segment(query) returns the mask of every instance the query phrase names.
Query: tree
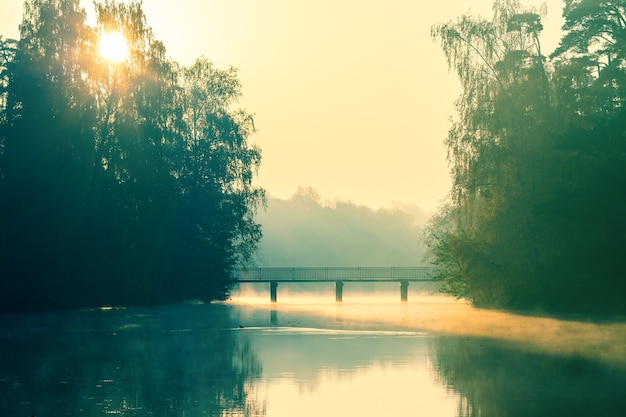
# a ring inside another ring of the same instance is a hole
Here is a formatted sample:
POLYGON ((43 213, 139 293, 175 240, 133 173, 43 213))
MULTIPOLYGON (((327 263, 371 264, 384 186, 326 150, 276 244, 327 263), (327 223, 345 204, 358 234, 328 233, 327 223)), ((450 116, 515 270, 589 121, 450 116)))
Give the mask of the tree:
POLYGON ((448 263, 456 265, 454 275, 449 269, 447 274, 455 294, 470 296, 477 304, 494 305, 515 302, 510 296, 531 290, 533 271, 529 270, 535 252, 528 246, 533 230, 528 213, 531 209, 527 202, 538 181, 530 167, 538 162, 535 158, 547 133, 550 112, 546 72, 538 36, 542 28, 539 12, 521 10, 518 1, 495 1, 493 18, 490 22, 465 15, 455 22, 434 26, 431 35, 440 41, 449 64, 458 74, 463 86, 462 94, 455 104, 460 117, 450 130, 446 143, 453 177, 452 206, 446 211, 455 218, 453 229, 433 235, 441 259, 443 247, 447 251, 448 263))
POLYGON ((164 45, 156 40, 147 23, 139 3, 124 4, 109 1, 96 5, 99 33, 120 32, 128 42, 129 58, 121 62, 109 62, 97 55, 89 69, 91 90, 98 105, 97 120, 93 127, 96 156, 93 168, 85 236, 86 243, 91 246, 87 256, 83 275, 89 286, 94 280, 103 286, 98 293, 106 297, 99 303, 134 303, 157 303, 166 293, 170 277, 175 192, 170 159, 177 156, 173 154, 173 136, 169 131, 176 113, 173 100, 177 89, 177 66, 166 58, 164 45), (117 273, 111 274, 111 264, 117 265, 117 273), (117 288, 125 288, 119 295, 117 288))
POLYGON ((226 296, 229 286, 229 277, 233 267, 249 260, 261 235, 260 226, 253 221, 254 208, 265 199, 263 190, 252 185, 255 169, 260 165, 261 153, 257 147, 248 145, 247 139, 254 130, 253 117, 243 111, 230 112, 229 107, 241 95, 240 86, 234 67, 224 71, 216 69, 207 59, 199 59, 192 67, 183 69, 183 82, 180 100, 183 124, 177 150, 181 157, 174 168, 179 196, 176 203, 176 256, 174 267, 190 285, 196 284, 213 286, 199 291, 215 290, 222 296, 226 296), (207 258, 214 278, 210 283, 199 278, 206 272, 207 258))
POLYGON ((551 56, 555 64, 556 102, 562 116, 567 122, 567 129, 556 144, 567 156, 561 173, 563 183, 558 195, 565 204, 552 204, 543 209, 554 216, 553 233, 562 236, 561 247, 555 253, 556 261, 551 264, 551 273, 562 276, 561 282, 569 282, 571 289, 564 297, 569 305, 587 305, 596 309, 623 310, 621 299, 626 292, 626 287, 620 250, 626 242, 626 198, 621 190, 626 186, 625 141, 626 57, 624 47, 626 40, 626 2, 584 1, 566 1, 563 13, 565 18, 564 35, 559 46, 551 56))
POLYGON ((431 223, 430 244, 436 262, 443 266, 444 290, 470 299, 480 306, 579 311, 624 310, 618 300, 626 291, 617 251, 626 241, 626 203, 620 189, 625 186, 624 93, 622 79, 624 72, 621 44, 624 5, 606 2, 565 2, 566 35, 550 61, 542 55, 539 39, 541 13, 521 9, 517 1, 495 1, 492 22, 465 16, 454 22, 433 27, 433 37, 440 41, 449 63, 462 80, 463 92, 456 104, 459 117, 450 130, 447 141, 453 180, 451 204, 431 223))
POLYGON ((610 102, 610 109, 618 109, 623 108, 626 90, 626 76, 624 72, 626 61, 626 1, 571 0, 566 0, 563 15, 565 19, 564 29, 566 33, 552 56, 560 59, 573 60, 579 64, 583 63, 588 70, 594 72, 596 77, 595 87, 593 92, 598 101, 596 109, 602 108, 606 110, 610 102))
POLYGON ((241 93, 235 69, 219 71, 203 58, 191 68, 184 68, 167 58, 165 46, 154 37, 139 3, 126 4, 108 0, 95 4, 98 23, 94 28, 85 24, 85 14, 77 0, 31 0, 26 3, 20 38, 17 42, 1 40, 0 47, 0 191, 4 197, 0 205, 0 245, 3 281, 0 309, 116 304, 146 304, 195 298, 207 300, 225 298, 232 284, 231 271, 249 258, 261 236, 260 226, 253 221, 254 212, 264 200, 264 191, 251 183, 260 163, 260 150, 247 142, 255 127, 251 115, 231 108, 241 93), (129 45, 128 60, 111 63, 97 53, 98 37, 110 31, 122 32, 129 45))
POLYGON ((86 174, 89 170, 92 148, 87 138, 93 119, 93 104, 88 94, 88 89, 81 75, 81 55, 89 38, 88 29, 83 25, 84 15, 78 8, 78 1, 35 1, 26 4, 20 36, 11 59, 4 61, 6 90, 2 121, 3 142, 2 179, 2 259, 8 300, 33 304, 46 303, 45 297, 62 297, 66 290, 54 291, 55 287, 69 282, 59 279, 63 269, 70 278, 74 275, 73 255, 80 234, 86 193, 86 174), (39 281, 44 275, 52 275, 50 280, 39 281), (12 296, 16 290, 22 298, 12 296))

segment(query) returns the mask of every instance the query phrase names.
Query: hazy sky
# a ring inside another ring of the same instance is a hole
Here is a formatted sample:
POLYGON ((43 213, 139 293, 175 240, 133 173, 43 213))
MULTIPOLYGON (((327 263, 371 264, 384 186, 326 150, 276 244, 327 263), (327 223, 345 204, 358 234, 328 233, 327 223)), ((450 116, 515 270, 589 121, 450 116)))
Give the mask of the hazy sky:
MULTIPOLYGON (((453 102, 458 94, 458 81, 448 71, 443 53, 430 37, 431 24, 448 21, 468 12, 491 18, 491 0, 425 2, 408 0, 143 0, 143 8, 157 38, 165 43, 169 56, 187 66, 202 54, 220 67, 236 66, 244 88, 240 106, 254 114, 258 131, 252 139, 263 150, 263 161, 257 183, 277 198, 288 198, 301 186, 313 186, 325 198, 346 200, 376 208, 397 202, 415 204, 430 212, 449 190, 450 182, 443 144, 453 113, 453 102)), ((0 35, 17 38, 23 0, 1 0, 0 35)), ((544 50, 551 51, 559 39, 562 0, 548 0, 548 17, 543 44, 544 50)), ((541 1, 521 0, 524 5, 540 6, 541 1)))

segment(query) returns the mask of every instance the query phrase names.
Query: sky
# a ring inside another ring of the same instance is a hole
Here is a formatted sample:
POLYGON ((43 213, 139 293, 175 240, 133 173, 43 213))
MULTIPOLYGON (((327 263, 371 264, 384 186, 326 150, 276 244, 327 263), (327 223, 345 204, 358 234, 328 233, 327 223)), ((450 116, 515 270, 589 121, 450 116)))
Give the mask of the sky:
MULTIPOLYGON (((449 190, 451 183, 443 144, 454 113, 453 103, 459 93, 459 84, 454 74, 449 73, 443 51, 429 36, 432 24, 450 21, 466 13, 491 18, 491 0, 422 2, 413 0, 179 0, 143 0, 143 9, 156 37, 164 42, 169 56, 184 65, 190 65, 202 55, 221 68, 237 67, 243 88, 239 106, 254 114, 257 131, 250 140, 262 149, 263 160, 256 183, 276 198, 288 199, 301 186, 314 188, 326 199, 344 201, 376 209, 401 204, 413 204, 430 213, 434 212, 449 190)), ((23 0, 2 0, 0 19, 0 36, 17 38, 23 0)), ((560 36, 562 0, 547 0, 548 12, 542 45, 544 51, 554 49, 560 36)), ((521 0, 524 5, 540 7, 541 1, 521 0)))

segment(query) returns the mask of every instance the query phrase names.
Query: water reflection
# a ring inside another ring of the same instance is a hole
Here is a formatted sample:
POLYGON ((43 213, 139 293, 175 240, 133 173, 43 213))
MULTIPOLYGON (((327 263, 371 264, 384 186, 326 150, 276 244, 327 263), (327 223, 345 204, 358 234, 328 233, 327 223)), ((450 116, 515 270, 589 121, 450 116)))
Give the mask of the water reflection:
POLYGON ((230 415, 263 415, 263 404, 254 397, 250 384, 262 371, 248 340, 236 337, 223 306, 184 306, 174 308, 135 310, 100 311, 0 317, 0 416, 46 416, 115 414, 125 416, 184 416, 223 415, 226 409, 230 415))
MULTIPOLYGON (((579 416, 618 416, 626 409, 626 366, 586 356, 556 353, 511 340, 436 333, 397 324, 415 321, 413 307, 394 304, 384 311, 395 317, 393 323, 355 320, 354 309, 364 318, 363 310, 379 313, 384 310, 373 306, 325 305, 325 315, 289 308, 227 304, 46 314, 0 316, 0 416, 92 416, 111 414, 126 416, 253 416, 290 417, 358 415, 362 417, 386 415, 403 416, 423 415, 447 417, 536 416, 556 415, 579 416)), ((420 316, 435 308, 424 305, 420 316)))
POLYGON ((551 355, 523 349, 517 344, 478 338, 456 337, 433 338, 432 360, 440 381, 461 396, 457 413, 458 417, 501 416, 515 417, 554 416, 623 416, 626 409, 626 372, 623 367, 612 367, 605 363, 574 356, 551 355))
MULTIPOLYGON (((358 416, 362 417, 387 415, 402 416, 426 415, 433 416, 453 416, 458 395, 447 392, 445 388, 435 381, 427 358, 430 336, 422 332, 356 329, 276 327, 272 328, 251 328, 247 330, 254 339, 259 358, 263 365, 262 384, 266 393, 268 415, 274 417, 358 416)), ((293 318, 284 313, 285 320, 293 318)))
POLYGON ((270 325, 275 326, 278 324, 278 313, 277 308, 275 304, 272 304, 270 311, 270 325))

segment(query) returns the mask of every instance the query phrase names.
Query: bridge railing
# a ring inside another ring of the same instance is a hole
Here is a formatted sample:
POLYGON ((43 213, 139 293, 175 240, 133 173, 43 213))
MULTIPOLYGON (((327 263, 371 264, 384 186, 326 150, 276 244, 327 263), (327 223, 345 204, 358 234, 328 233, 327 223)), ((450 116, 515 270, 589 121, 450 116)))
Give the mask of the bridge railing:
POLYGON ((427 281, 432 280, 437 270, 437 267, 268 267, 266 268, 246 268, 236 271, 233 275, 234 279, 241 282, 299 281, 418 281, 422 280, 427 281))

